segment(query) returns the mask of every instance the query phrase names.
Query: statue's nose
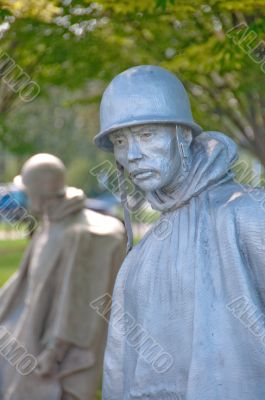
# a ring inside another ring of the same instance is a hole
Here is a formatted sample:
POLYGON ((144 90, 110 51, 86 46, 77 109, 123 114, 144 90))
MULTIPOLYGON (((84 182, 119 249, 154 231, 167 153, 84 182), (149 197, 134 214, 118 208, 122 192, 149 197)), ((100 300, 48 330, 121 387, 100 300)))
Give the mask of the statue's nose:
POLYGON ((142 158, 142 155, 140 147, 136 139, 135 138, 131 138, 133 139, 129 140, 128 153, 128 161, 133 161, 138 160, 142 158))

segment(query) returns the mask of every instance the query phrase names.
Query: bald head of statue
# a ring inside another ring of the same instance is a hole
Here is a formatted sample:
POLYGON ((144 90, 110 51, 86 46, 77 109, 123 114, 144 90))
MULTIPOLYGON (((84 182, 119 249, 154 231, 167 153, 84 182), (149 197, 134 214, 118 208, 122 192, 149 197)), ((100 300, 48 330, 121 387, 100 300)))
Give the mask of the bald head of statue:
POLYGON ((58 158, 50 154, 42 153, 33 156, 23 165, 21 173, 21 179, 30 200, 32 210, 39 214, 43 214, 46 204, 54 199, 64 196, 65 190, 66 171, 63 162, 58 158))

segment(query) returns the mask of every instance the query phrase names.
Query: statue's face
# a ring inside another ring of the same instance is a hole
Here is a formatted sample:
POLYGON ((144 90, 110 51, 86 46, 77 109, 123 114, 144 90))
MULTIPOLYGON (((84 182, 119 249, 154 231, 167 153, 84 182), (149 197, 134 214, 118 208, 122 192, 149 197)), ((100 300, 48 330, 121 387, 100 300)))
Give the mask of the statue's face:
POLYGON ((42 196, 39 195, 35 193, 31 192, 27 190, 27 193, 29 201, 30 208, 33 214, 38 215, 43 215, 45 207, 45 201, 42 196))
POLYGON ((61 181, 61 177, 57 177, 56 173, 48 170, 42 169, 31 169, 23 173, 22 177, 26 190, 29 200, 30 208, 33 213, 40 216, 44 214, 47 207, 56 196, 54 192, 58 191, 62 185, 61 181))
POLYGON ((28 197, 30 209, 33 214, 38 216, 42 216, 45 212, 46 204, 48 199, 45 195, 40 189, 40 186, 42 182, 40 179, 37 185, 37 182, 33 181, 28 182, 28 183, 26 187, 26 192, 28 197))
POLYGON ((146 192, 152 191, 164 188, 170 185, 177 177, 181 172, 181 158, 178 149, 176 137, 176 126, 172 125, 152 124, 146 124, 128 128, 121 129, 110 134, 110 139, 114 146, 114 154, 116 159, 128 172, 133 182, 141 189, 146 192))

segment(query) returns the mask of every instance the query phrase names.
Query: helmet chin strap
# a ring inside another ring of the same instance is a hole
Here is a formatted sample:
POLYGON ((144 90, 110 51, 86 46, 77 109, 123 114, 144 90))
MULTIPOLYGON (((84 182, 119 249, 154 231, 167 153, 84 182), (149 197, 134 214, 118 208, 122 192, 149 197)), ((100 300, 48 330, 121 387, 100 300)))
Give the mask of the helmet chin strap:
POLYGON ((130 214, 128 206, 128 202, 125 183, 125 178, 124 169, 122 165, 120 165, 116 160, 117 170, 118 180, 120 193, 121 203, 123 208, 124 214, 124 220, 125 226, 127 233, 127 255, 133 246, 133 234, 131 221, 130 214))
POLYGON ((183 126, 177 125, 176 126, 176 134, 177 144, 181 158, 182 162, 182 168, 184 175, 189 171, 191 163, 191 157, 189 149, 192 139, 192 133, 190 129, 182 127, 183 126))

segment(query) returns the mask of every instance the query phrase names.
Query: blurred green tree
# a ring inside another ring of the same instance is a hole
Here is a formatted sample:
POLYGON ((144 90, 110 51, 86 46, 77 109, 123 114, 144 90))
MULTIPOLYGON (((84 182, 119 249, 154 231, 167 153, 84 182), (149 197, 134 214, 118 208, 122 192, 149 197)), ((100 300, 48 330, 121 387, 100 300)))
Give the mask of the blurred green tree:
MULTIPOLYGON (((194 113, 197 120, 205 129, 215 129, 222 130, 233 136, 240 144, 251 151, 265 164, 265 138, 264 134, 265 120, 264 73, 265 52, 263 38, 265 22, 265 0, 210 0, 206 3, 202 0, 144 0, 140 2, 133 0, 100 0, 96 1, 66 0, 45 0, 31 0, 27 2, 6 0, 1 2, 1 50, 9 55, 40 87, 41 91, 33 103, 38 103, 42 97, 48 99, 52 86, 73 91, 84 87, 87 81, 99 81, 106 82, 119 72, 132 65, 151 63, 167 67, 178 75, 190 90, 194 113)), ((3 144, 14 151, 23 152, 36 148, 36 142, 25 135, 21 134, 21 125, 12 123, 14 119, 18 119, 22 108, 32 112, 31 104, 22 101, 18 94, 11 90, 2 78, 0 82, 0 100, 1 122, 0 139, 3 144)), ((99 100, 101 92, 94 94, 83 90, 82 96, 73 99, 67 106, 72 107, 74 103, 90 104, 99 100)), ((3 77, 5 66, 1 63, 0 53, 0 72, 3 77)))

